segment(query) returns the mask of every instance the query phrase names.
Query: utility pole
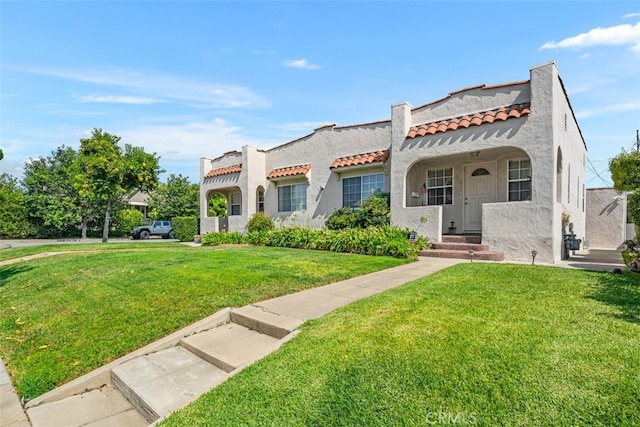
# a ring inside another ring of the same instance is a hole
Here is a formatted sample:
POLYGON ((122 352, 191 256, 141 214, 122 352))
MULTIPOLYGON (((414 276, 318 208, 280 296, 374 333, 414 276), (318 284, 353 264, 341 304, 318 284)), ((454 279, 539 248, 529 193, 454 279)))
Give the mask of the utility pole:
POLYGON ((640 130, 637 130, 636 133, 636 152, 640 152, 640 130))

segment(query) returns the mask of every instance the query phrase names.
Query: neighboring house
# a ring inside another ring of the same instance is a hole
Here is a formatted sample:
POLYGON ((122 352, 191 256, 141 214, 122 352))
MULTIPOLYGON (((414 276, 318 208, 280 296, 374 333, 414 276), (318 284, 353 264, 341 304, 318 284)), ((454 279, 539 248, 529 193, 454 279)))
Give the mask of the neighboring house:
POLYGON ((140 211, 145 219, 147 218, 148 210, 148 204, 149 194, 139 191, 137 191, 127 198, 128 205, 140 211))
POLYGON ((391 120, 348 126, 326 125, 303 137, 267 150, 246 146, 213 159, 201 158, 201 231, 245 230, 247 221, 254 213, 263 211, 272 216, 278 226, 299 225, 322 228, 327 217, 341 206, 354 207, 378 188, 391 193, 391 220, 393 225, 415 229, 435 242, 440 242, 453 223, 456 233, 480 234, 482 242, 494 250, 503 251, 509 260, 531 260, 531 251, 536 250, 539 261, 556 262, 561 259, 563 213, 569 214, 577 239, 585 237, 585 209, 586 147, 555 62, 531 68, 529 80, 491 86, 480 85, 453 92, 441 99, 415 108, 406 103, 391 106, 391 120), (207 218, 207 201, 212 193, 222 193, 228 200, 228 219, 207 218), (424 215, 429 220, 421 225, 424 215))
POLYGON ((634 225, 630 223, 627 217, 627 194, 618 192, 613 188, 587 188, 586 234, 587 238, 585 246, 592 249, 618 249, 623 247, 626 240, 634 239, 635 235, 634 225))

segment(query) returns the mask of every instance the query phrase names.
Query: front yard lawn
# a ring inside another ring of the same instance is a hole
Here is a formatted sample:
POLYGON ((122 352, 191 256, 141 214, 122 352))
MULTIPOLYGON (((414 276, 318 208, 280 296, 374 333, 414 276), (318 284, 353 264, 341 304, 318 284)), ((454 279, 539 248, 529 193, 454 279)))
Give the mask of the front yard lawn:
POLYGON ((524 265, 465 263, 378 295, 357 302, 304 325, 301 334, 274 353, 241 372, 184 409, 172 415, 162 426, 401 426, 450 425, 511 426, 640 425, 640 281, 637 275, 620 275, 524 265))
POLYGON ((207 248, 192 248, 175 244, 127 244, 119 245, 59 245, 46 247, 2 250, 2 256, 8 258, 12 252, 17 257, 45 251, 60 250, 77 252, 47 257, 0 267, 0 353, 5 358, 18 393, 25 398, 33 398, 68 381, 228 306, 236 307, 409 262, 400 259, 265 247, 240 246, 207 248))

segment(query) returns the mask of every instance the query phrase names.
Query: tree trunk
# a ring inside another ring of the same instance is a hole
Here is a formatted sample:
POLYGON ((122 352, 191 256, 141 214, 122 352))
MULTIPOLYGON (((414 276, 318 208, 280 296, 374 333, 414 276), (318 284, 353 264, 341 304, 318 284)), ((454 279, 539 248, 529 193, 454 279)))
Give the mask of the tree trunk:
POLYGON ((86 239, 87 237, 87 227, 88 219, 86 218, 82 218, 81 221, 81 239, 86 239))
POLYGON ((103 244, 104 243, 108 242, 108 238, 110 222, 111 211, 112 207, 112 202, 110 197, 107 202, 107 207, 105 215, 103 231, 102 240, 103 244))

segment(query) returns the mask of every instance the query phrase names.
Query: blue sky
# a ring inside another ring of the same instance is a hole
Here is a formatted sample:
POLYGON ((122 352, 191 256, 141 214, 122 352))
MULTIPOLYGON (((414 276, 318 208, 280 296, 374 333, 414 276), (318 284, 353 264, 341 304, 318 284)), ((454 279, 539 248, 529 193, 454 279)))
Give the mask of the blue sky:
POLYGON ((159 1, 0 1, 0 147, 6 156, 0 163, 0 171, 19 177, 28 158, 46 156, 61 145, 74 147, 96 127, 120 136, 124 142, 158 154, 167 173, 183 174, 195 182, 199 180, 199 157, 216 157, 245 145, 269 148, 307 134, 323 124, 347 125, 389 119, 391 105, 405 100, 415 107, 446 96, 450 92, 482 83, 489 85, 528 79, 530 67, 553 60, 557 63, 589 150, 590 167, 588 187, 600 187, 611 183, 606 160, 635 143, 636 131, 640 126, 640 5, 637 1, 414 2, 159 1))

